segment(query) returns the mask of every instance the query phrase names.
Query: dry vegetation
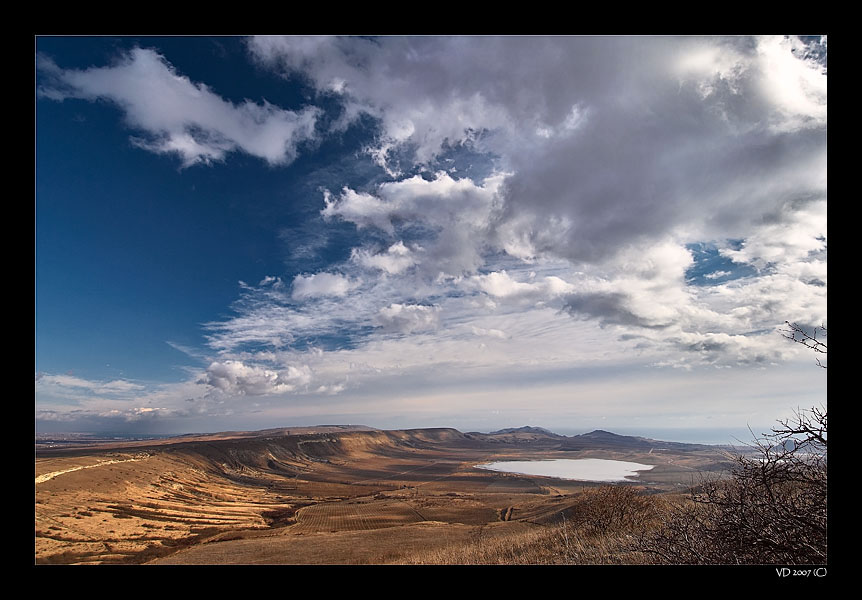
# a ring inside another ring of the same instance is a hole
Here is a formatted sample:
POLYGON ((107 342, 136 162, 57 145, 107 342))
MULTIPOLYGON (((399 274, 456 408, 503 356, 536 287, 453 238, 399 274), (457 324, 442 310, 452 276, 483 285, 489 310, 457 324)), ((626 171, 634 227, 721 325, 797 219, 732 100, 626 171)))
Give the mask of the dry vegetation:
POLYGON ((756 442, 756 452, 753 457, 738 456, 731 477, 723 480, 706 479, 692 495, 692 503, 676 507, 668 514, 663 526, 640 540, 641 547, 659 562, 675 564, 826 564, 827 554, 827 412, 814 407, 811 411, 797 413, 795 420, 782 422, 774 431, 756 442))
POLYGON ((490 460, 559 457, 554 440, 492 442, 452 430, 310 432, 299 435, 244 436, 130 448, 71 450, 43 453, 36 460, 36 563, 289 564, 552 564, 825 563, 825 443, 826 411, 785 428, 760 446, 761 456, 728 462, 718 451, 693 448, 640 451, 587 449, 563 453, 568 457, 600 457, 643 462, 655 465, 639 483, 604 485, 475 469, 475 465, 490 460), (786 444, 787 436, 814 436, 815 442, 786 444), (711 473, 689 494, 693 473, 711 473), (714 475, 733 465, 732 477, 714 475))
POLYGON ((662 517, 671 505, 668 499, 654 495, 648 496, 632 486, 608 485, 583 491, 573 496, 568 508, 555 514, 554 522, 511 535, 497 535, 489 528, 482 529, 467 543, 434 551, 418 553, 402 561, 408 564, 640 564, 648 562, 648 558, 638 551, 635 541, 639 537, 660 527, 662 517))
MULTIPOLYGON (((474 465, 491 460, 559 456, 558 440, 490 442, 452 430, 372 431, 328 431, 235 435, 210 439, 113 448, 97 447, 38 451, 36 462, 35 519, 36 563, 130 563, 163 562, 192 564, 241 563, 316 564, 417 562, 421 553, 506 540, 518 548, 556 531, 563 516, 580 531, 595 484, 480 470, 474 465)), ((690 480, 692 469, 714 467, 722 458, 714 452, 652 453, 590 449, 564 455, 638 460, 654 464, 649 485, 641 488, 651 494, 676 490, 690 480)), ((636 491, 627 496, 639 508, 636 491)), ((620 517, 609 515, 612 528, 620 517)), ((586 543, 573 536, 571 544, 586 543)))
POLYGON ((826 413, 816 410, 799 415, 795 423, 783 423, 773 434, 758 442, 755 457, 736 456, 732 476, 724 478, 707 477, 689 494, 648 495, 630 485, 604 486, 575 494, 567 508, 555 514, 558 522, 512 535, 491 535, 489 529, 481 530, 468 542, 411 555, 401 562, 412 564, 531 564, 620 565, 653 564, 663 565, 754 564, 812 565, 827 564, 827 522, 826 413))

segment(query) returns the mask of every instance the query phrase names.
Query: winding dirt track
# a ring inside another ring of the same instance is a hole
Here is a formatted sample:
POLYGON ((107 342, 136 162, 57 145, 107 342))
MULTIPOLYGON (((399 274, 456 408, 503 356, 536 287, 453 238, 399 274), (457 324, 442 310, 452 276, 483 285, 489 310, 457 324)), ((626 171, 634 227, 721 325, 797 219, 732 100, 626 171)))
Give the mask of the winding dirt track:
POLYGON ((118 460, 111 460, 103 461, 93 465, 78 466, 67 469, 48 473, 35 477, 35 484, 38 484, 46 482, 60 475, 80 470, 104 466, 112 464, 131 462, 136 462, 150 457, 146 457, 118 460))

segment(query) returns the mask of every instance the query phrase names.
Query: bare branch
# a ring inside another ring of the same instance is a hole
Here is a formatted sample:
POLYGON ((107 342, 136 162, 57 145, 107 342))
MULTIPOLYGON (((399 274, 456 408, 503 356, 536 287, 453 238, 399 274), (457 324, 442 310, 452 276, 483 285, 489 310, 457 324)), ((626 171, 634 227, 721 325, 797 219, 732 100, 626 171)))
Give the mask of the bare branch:
POLYGON ((782 421, 769 433, 755 439, 752 445, 753 456, 738 454, 733 457, 734 465, 729 478, 704 478, 691 495, 691 502, 678 506, 667 515, 662 528, 640 540, 641 551, 664 563, 684 564, 820 564, 825 562, 827 547, 826 531, 827 499, 826 438, 827 414, 825 408, 815 408, 808 411, 796 411, 793 418, 782 421))
MULTIPOLYGON (((825 325, 814 327, 810 334, 805 328, 798 324, 787 321, 785 323, 789 328, 782 331, 782 335, 786 338, 803 345, 813 350, 817 353, 827 354, 827 345, 824 339, 827 335, 827 329, 825 325)), ((823 368, 828 368, 816 358, 817 365, 823 368)))

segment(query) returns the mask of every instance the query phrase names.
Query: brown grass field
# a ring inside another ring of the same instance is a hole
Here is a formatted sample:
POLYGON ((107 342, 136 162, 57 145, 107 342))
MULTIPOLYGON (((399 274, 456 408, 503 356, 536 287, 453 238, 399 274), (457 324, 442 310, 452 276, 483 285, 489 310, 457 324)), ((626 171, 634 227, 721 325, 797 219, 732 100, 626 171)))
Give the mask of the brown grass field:
POLYGON ((35 464, 35 563, 42 564, 305 564, 636 563, 644 560, 617 546, 618 535, 591 529, 584 516, 607 502, 607 489, 626 488, 639 497, 652 499, 644 514, 696 483, 700 472, 719 473, 728 463, 717 447, 654 444, 648 448, 572 446, 565 438, 527 434, 512 435, 464 434, 452 429, 382 431, 332 426, 226 434, 148 442, 36 449, 35 464), (656 465, 633 482, 613 485, 478 470, 474 465, 488 461, 563 457, 616 459, 656 465))

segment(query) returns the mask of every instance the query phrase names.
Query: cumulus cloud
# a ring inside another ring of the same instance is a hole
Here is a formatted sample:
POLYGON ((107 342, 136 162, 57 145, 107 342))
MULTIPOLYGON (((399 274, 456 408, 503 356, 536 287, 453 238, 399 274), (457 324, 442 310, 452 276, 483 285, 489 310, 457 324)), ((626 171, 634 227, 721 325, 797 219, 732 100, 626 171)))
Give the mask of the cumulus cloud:
MULTIPOLYGON (((492 125, 496 127, 505 123, 508 115, 478 92, 484 80, 475 82, 471 89, 462 90, 478 73, 470 72, 475 63, 462 64, 459 60, 459 49, 468 38, 412 38, 394 37, 374 39, 355 37, 334 38, 297 36, 284 37, 262 36, 249 40, 250 53, 265 65, 291 76, 298 73, 308 77, 320 92, 337 94, 345 100, 345 114, 354 118, 363 113, 372 115, 382 121, 381 141, 375 153, 383 165, 387 164, 389 151, 401 143, 415 144, 418 161, 426 161, 435 155, 443 142, 463 139, 466 132, 492 125)), ((507 63, 505 55, 485 62, 486 69, 492 70, 507 63)))
MULTIPOLYGON (((323 214, 395 236, 400 223, 424 222, 439 232, 420 257, 427 273, 472 274, 463 284, 499 300, 558 298, 569 314, 624 328, 735 335, 755 331, 770 331, 779 315, 825 315, 826 73, 810 43, 791 37, 771 37, 685 38, 495 38, 260 38, 249 43, 252 53, 266 65, 307 76, 318 89, 337 94, 357 114, 363 110, 381 119, 383 133, 377 153, 385 159, 398 144, 415 147, 417 162, 430 161, 448 143, 469 141, 497 156, 498 175, 482 192, 468 179, 410 177, 362 194, 346 188, 338 199, 328 194, 323 214), (713 290, 691 289, 684 275, 693 262, 685 243, 716 240, 726 258, 761 269, 760 277, 717 285, 713 290), (518 279, 488 263, 488 252, 501 251, 519 260, 561 259, 582 274, 561 279, 518 279), (448 202, 455 182, 464 195, 454 206, 448 202), (481 266, 492 270, 486 275, 473 275, 481 266), (742 240, 740 245, 726 246, 727 239, 742 240)), ((718 354, 737 346, 708 344, 718 354)))
POLYGON ((366 113, 378 119, 382 132, 371 152, 390 168, 399 155, 412 157, 412 167, 429 164, 459 142, 494 156, 493 176, 481 181, 437 171, 433 176, 402 176, 390 169, 395 180, 361 192, 345 186, 339 195, 326 191, 322 216, 354 223, 361 234, 371 229, 390 238, 388 250, 353 249, 353 263, 391 275, 453 276, 456 289, 489 297, 478 311, 550 301, 570 315, 617 328, 621 335, 642 336, 643 343, 661 347, 673 335, 673 347, 694 355, 742 352, 762 342, 784 316, 825 315, 826 165, 827 100, 824 39, 816 41, 787 37, 504 37, 404 38, 261 37, 249 41, 249 52, 264 65, 290 76, 301 74, 321 93, 341 100, 345 120, 366 113), (730 270, 720 268, 704 276, 712 285, 698 287, 685 277, 695 260, 685 244, 714 242, 725 258, 757 269, 757 275, 720 281, 730 270), (556 264, 560 271, 530 277, 516 264, 556 264))
MULTIPOLYGON (((359 38, 257 37, 249 42, 250 53, 265 64, 289 74, 303 73, 319 90, 338 93, 346 104, 358 105, 381 119, 384 133, 379 151, 385 154, 395 145, 416 146, 417 162, 427 161, 448 144, 471 140, 498 156, 500 166, 510 174, 501 190, 503 208, 494 218, 497 246, 518 257, 553 255, 577 261, 597 261, 633 242, 646 242, 676 230, 691 239, 745 238, 754 223, 784 204, 825 197, 826 76, 822 65, 805 53, 805 43, 793 37, 496 37, 359 38)), ((391 227, 385 204, 345 193, 337 213, 361 226, 391 227)))
POLYGON ((662 244, 646 247, 631 247, 618 253, 613 259, 603 264, 599 276, 584 277, 578 289, 566 297, 565 309, 576 316, 595 318, 602 322, 647 327, 665 327, 680 321, 685 310, 693 305, 693 298, 685 283, 685 271, 692 263, 692 256, 685 248, 667 240, 662 244))
POLYGON ((326 218, 338 218, 355 224, 359 227, 375 227, 392 234, 398 221, 426 220, 436 225, 451 225, 458 221, 465 225, 478 227, 486 225, 494 205, 495 197, 502 179, 502 175, 495 175, 478 184, 468 178, 454 178, 441 170, 430 180, 418 175, 404 179, 380 184, 374 194, 358 193, 346 187, 337 199, 327 189, 324 196, 325 206, 321 214, 326 218))
POLYGON ((376 254, 364 249, 354 248, 351 253, 351 259, 355 261, 364 267, 376 269, 393 275, 401 273, 412 266, 417 262, 417 258, 412 250, 405 246, 402 240, 392 245, 384 252, 376 254))
MULTIPOLYGON (((475 287, 495 298, 506 298, 529 299, 537 300, 554 298, 575 291, 573 285, 556 276, 546 276, 539 281, 519 282, 511 277, 506 270, 474 276, 469 280, 475 287)), ((536 273, 531 273, 534 279, 536 273)))
POLYGON ((208 366, 204 380, 207 384, 228 394, 255 396, 281 393, 294 391, 301 386, 306 386, 311 382, 312 376, 310 369, 306 366, 290 366, 281 371, 273 370, 254 365, 247 365, 240 361, 229 360, 222 362, 215 361, 208 366))
POLYGON ((177 72, 162 55, 151 49, 134 48, 112 65, 81 70, 63 69, 56 65, 50 57, 40 56, 37 65, 44 79, 39 88, 40 96, 56 100, 76 98, 92 101, 105 100, 117 105, 123 112, 129 126, 144 133, 146 137, 133 137, 135 144, 152 152, 177 154, 185 166, 223 160, 227 153, 238 150, 260 158, 275 166, 292 162, 297 155, 297 145, 315 137, 314 126, 321 111, 313 106, 296 111, 286 110, 264 101, 257 103, 247 100, 240 104, 235 104, 222 98, 204 84, 194 82, 177 72))
POLYGON ((495 225, 499 240, 509 252, 522 257, 551 255, 578 262, 598 263, 630 245, 644 245, 671 234, 690 241, 748 237, 762 221, 790 206, 800 209, 807 203, 825 198, 825 129, 801 132, 792 139, 784 134, 770 134, 760 130, 741 134, 719 117, 711 115, 698 101, 674 108, 680 99, 668 98, 664 114, 645 121, 642 114, 607 110, 597 115, 579 135, 523 155, 513 155, 513 175, 506 180, 502 193, 506 203, 495 225))
POLYGON ((262 36, 249 40, 249 52, 264 65, 290 75, 303 74, 322 92, 335 93, 383 119, 385 136, 394 141, 410 141, 421 146, 419 157, 432 155, 446 139, 453 142, 480 130, 503 129, 531 132, 572 129, 585 113, 605 99, 619 106, 642 104, 653 89, 690 81, 701 98, 725 91, 742 96, 747 104, 752 96, 758 101, 751 108, 763 114, 779 105, 785 118, 803 116, 824 119, 825 87, 822 66, 813 59, 801 40, 779 36, 710 38, 690 37, 494 37, 392 37, 372 39, 355 37, 262 36), (628 92, 630 96, 615 96, 619 91, 628 92))
MULTIPOLYGON (((454 276, 475 272, 484 262, 482 255, 488 242, 489 223, 497 205, 497 192, 505 175, 495 174, 478 183, 468 178, 454 178, 445 172, 437 172, 431 180, 418 176, 380 184, 373 193, 358 193, 346 187, 338 198, 326 191, 324 196, 325 206, 321 213, 327 219, 337 219, 353 223, 360 229, 372 227, 392 237, 402 234, 417 236, 416 246, 420 244, 423 251, 410 253, 411 264, 416 264, 421 271, 432 278, 442 274, 454 276)), ((394 268, 407 265, 408 257, 403 241, 399 241, 388 249, 386 257, 371 258, 364 250, 357 250, 356 258, 365 264, 374 264, 394 268)))
MULTIPOLYGON (((761 91, 774 105, 779 113, 778 118, 774 120, 774 124, 778 129, 790 131, 807 127, 817 127, 825 125, 827 118, 827 99, 826 70, 809 50, 808 46, 796 37, 784 37, 773 36, 761 38, 758 47, 758 66, 762 74, 761 91)), ((821 38, 816 44, 825 46, 825 39, 821 38)))
POLYGON ((751 264, 762 270, 770 265, 784 265, 806 263, 823 258, 827 245, 827 218, 826 201, 821 199, 815 202, 807 203, 801 207, 786 206, 770 215, 764 222, 755 228, 738 249, 723 249, 721 253, 735 262, 751 264))
POLYGON ((320 213, 326 218, 332 218, 337 217, 353 223, 359 228, 374 227, 385 231, 390 234, 394 234, 394 227, 391 222, 391 216, 395 208, 382 201, 371 194, 363 193, 358 193, 351 189, 345 187, 340 197, 334 200, 329 190, 324 190, 324 197, 325 207, 320 213))
POLYGON ((374 324, 386 331, 402 333, 430 330, 436 328, 439 320, 439 307, 419 305, 407 305, 394 303, 381 309, 375 317, 374 324))

